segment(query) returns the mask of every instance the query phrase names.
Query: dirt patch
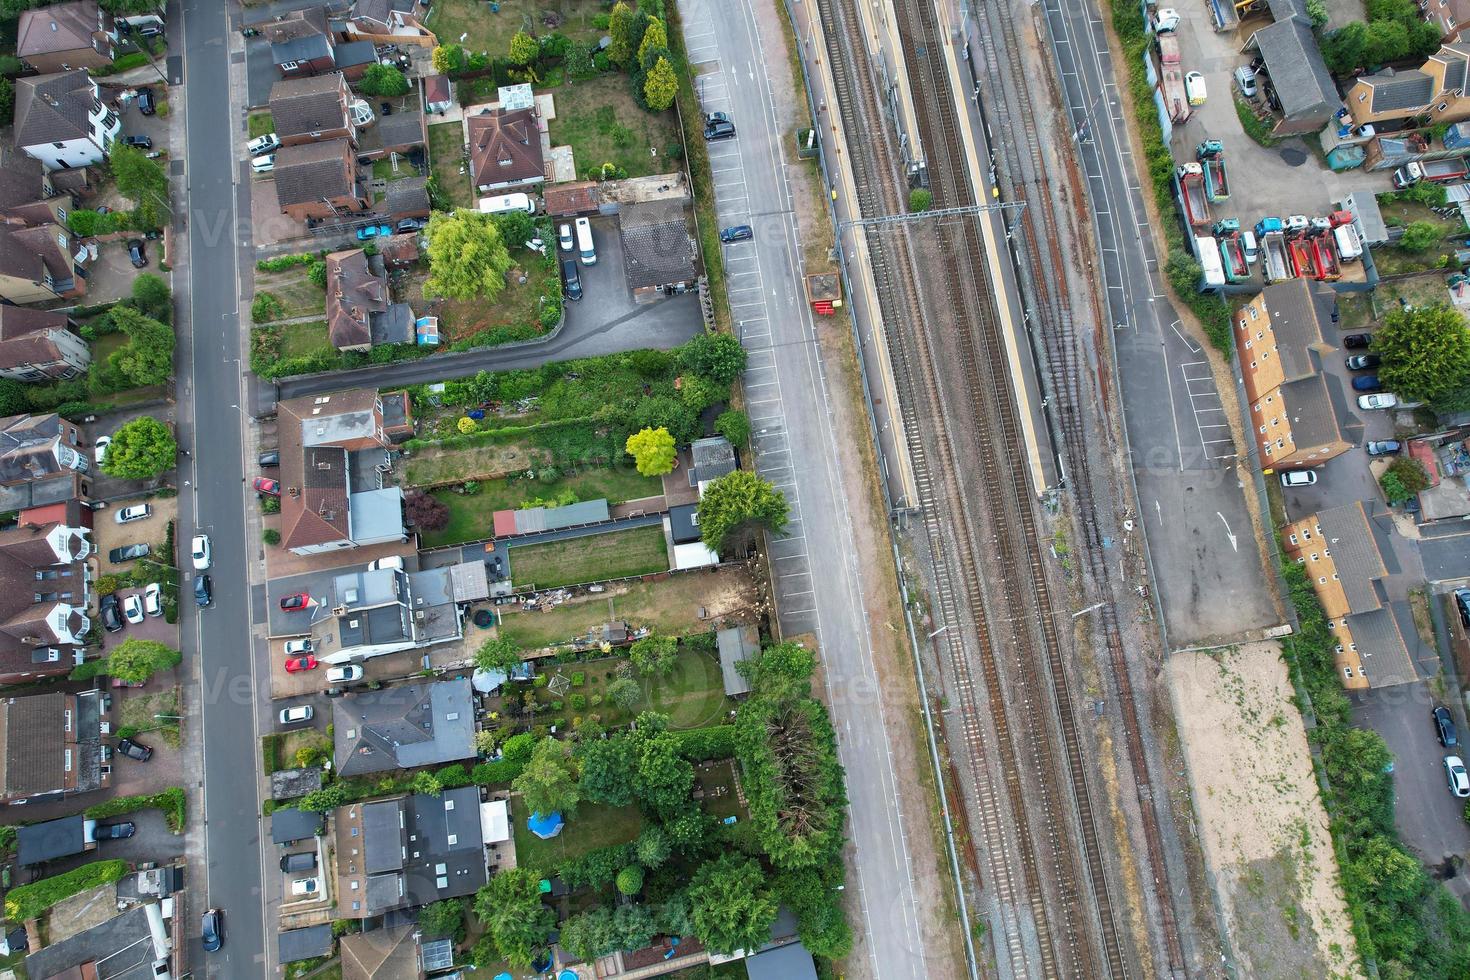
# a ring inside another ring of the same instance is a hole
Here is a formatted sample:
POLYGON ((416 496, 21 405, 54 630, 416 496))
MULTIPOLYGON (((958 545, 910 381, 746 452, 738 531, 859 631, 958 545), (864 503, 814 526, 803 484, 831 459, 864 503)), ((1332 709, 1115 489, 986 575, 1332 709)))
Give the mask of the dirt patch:
POLYGON ((1276 643, 1261 643, 1203 653, 1176 653, 1165 667, 1189 771, 1204 853, 1233 944, 1239 977, 1362 975, 1347 910, 1301 717, 1291 701, 1293 692, 1276 643))

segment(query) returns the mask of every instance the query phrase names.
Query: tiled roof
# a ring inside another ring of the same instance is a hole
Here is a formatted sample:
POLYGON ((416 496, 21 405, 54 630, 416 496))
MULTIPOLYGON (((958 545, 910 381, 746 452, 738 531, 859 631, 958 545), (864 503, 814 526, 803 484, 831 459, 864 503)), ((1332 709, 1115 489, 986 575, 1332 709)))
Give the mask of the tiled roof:
POLYGON ((0 699, 0 735, 4 740, 3 750, 4 774, 0 781, 7 796, 26 796, 58 789, 64 785, 64 737, 65 731, 64 718, 66 695, 60 692, 0 699))
POLYGON ((328 33, 327 17, 325 7, 318 6, 283 14, 280 19, 269 22, 263 26, 263 32, 266 39, 273 44, 281 43, 308 37, 325 37, 328 33))
POLYGON ((393 181, 388 184, 385 203, 386 209, 390 215, 396 219, 427 216, 431 208, 427 187, 427 176, 416 176, 393 181))
POLYGON ((72 51, 82 49, 94 50, 92 34, 99 31, 102 18, 98 3, 93 0, 75 0, 21 13, 17 27, 16 55, 24 60, 32 56, 72 51))
POLYGON ((599 186, 597 182, 586 181, 550 186, 544 189, 543 196, 547 213, 554 216, 582 214, 597 211, 600 199, 599 186))
POLYGON ((619 220, 624 254, 625 274, 630 289, 690 281, 694 278, 693 243, 688 231, 683 206, 677 202, 658 202, 625 206, 620 213, 619 220))
POLYGON ((1286 117, 1290 119, 1340 105, 1340 99, 1310 26, 1299 17, 1293 16, 1256 31, 1251 39, 1260 52, 1286 117))
POLYGON ((281 205, 303 204, 353 195, 357 188, 356 173, 350 141, 344 137, 322 142, 283 147, 276 151, 274 174, 278 200, 281 205))
POLYGON ((1418 674, 1413 665, 1405 640, 1391 609, 1385 607, 1373 611, 1347 616, 1344 622, 1371 686, 1377 688, 1418 681, 1418 674))
POLYGON ((1323 546, 1329 550, 1351 612, 1358 613, 1379 609, 1382 605, 1373 582, 1387 573, 1360 500, 1319 512, 1315 517, 1321 532, 1323 546))
POLYGON ((1324 311, 1329 316, 1334 299, 1331 289, 1306 279, 1292 279, 1267 286, 1263 291, 1265 303, 1277 349, 1277 356, 1281 359, 1283 376, 1289 380, 1315 374, 1317 369, 1308 353, 1313 348, 1321 349, 1327 346, 1321 320, 1324 311))
POLYGON ((370 317, 372 313, 386 311, 390 302, 386 280, 374 274, 369 267, 368 257, 361 248, 332 253, 326 256, 326 314, 330 341, 337 349, 371 343, 370 317))
POLYGON ((349 129, 348 102, 344 79, 340 73, 334 72, 313 77, 278 81, 272 86, 269 103, 275 132, 284 140, 290 137, 349 129))
POLYGON ((423 79, 426 105, 432 105, 452 102, 451 85, 447 75, 432 75, 423 79))
POLYGON ((1319 375, 1311 375, 1281 384, 1279 391, 1289 418, 1293 439, 1299 447, 1315 446, 1342 439, 1337 417, 1323 377, 1319 375))
POLYGON ((376 393, 371 388, 332 393, 325 404, 317 400, 323 396, 310 396, 281 402, 277 409, 281 463, 283 545, 288 548, 310 546, 349 538, 348 495, 348 463, 346 451, 329 443, 307 446, 305 428, 323 419, 345 414, 372 412, 376 404, 376 393))
POLYGON ((1372 76, 1362 80, 1371 87, 1370 110, 1374 113, 1418 109, 1428 104, 1434 96, 1435 79, 1417 68, 1398 72, 1390 76, 1372 76))
POLYGON ((90 135, 89 115, 93 106, 93 83, 86 71, 75 70, 64 72, 15 79, 15 142, 17 146, 32 146, 86 137, 90 135))
POLYGON ((61 356, 56 344, 48 335, 50 330, 67 330, 69 321, 65 314, 9 305, 0 305, 0 369, 29 364, 44 364, 56 361, 61 356))
POLYGON ((471 115, 466 120, 473 183, 477 186, 544 178, 544 165, 540 138, 534 111, 526 109, 511 112, 495 109, 471 115))

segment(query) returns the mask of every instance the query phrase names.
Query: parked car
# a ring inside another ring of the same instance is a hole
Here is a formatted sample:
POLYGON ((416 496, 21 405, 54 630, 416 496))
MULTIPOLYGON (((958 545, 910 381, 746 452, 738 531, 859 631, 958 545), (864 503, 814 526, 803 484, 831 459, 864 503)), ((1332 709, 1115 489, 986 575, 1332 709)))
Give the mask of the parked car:
POLYGON ((1453 755, 1444 757, 1443 763, 1450 791, 1455 796, 1461 798, 1470 797, 1470 778, 1460 757, 1453 755))
POLYGON ((278 719, 281 724, 292 724, 310 721, 315 713, 312 705, 299 705, 281 709, 278 715, 278 719))
POLYGON ((736 134, 735 126, 730 121, 716 121, 708 124, 704 130, 704 138, 708 141, 720 141, 734 138, 736 134))
POLYGON ((191 545, 191 557, 193 568, 199 571, 209 570, 212 564, 212 549, 210 539, 207 535, 200 534, 193 537, 191 545))
POLYGON ((291 885, 291 894, 298 897, 316 895, 320 890, 321 886, 320 879, 315 877, 292 880, 291 885))
POLYGON ((1378 377, 1376 374, 1358 375, 1352 379, 1352 387, 1355 391, 1364 392, 1369 392, 1381 390, 1382 386, 1378 377))
POLYGON ((129 624, 134 625, 142 624, 145 618, 142 600, 139 595, 134 594, 124 598, 122 604, 124 617, 129 624))
POLYGON ((397 223, 396 229, 399 234, 420 231, 427 227, 427 219, 410 217, 402 219, 397 223))
POLYGON ((118 744, 118 751, 129 758, 142 762, 147 762, 153 753, 151 748, 128 738, 121 738, 118 744))
POLYGON ((1454 593, 1454 597, 1457 609, 1463 626, 1466 630, 1470 630, 1470 589, 1457 589, 1454 593))
POLYGON ((722 229, 720 233, 720 239, 722 243, 731 243, 750 240, 753 238, 753 229, 748 225, 738 225, 722 229))
POLYGON ((1448 709, 1441 704, 1433 709, 1432 714, 1436 729, 1436 733, 1441 745, 1447 748, 1457 747, 1457 732, 1451 715, 1448 709))
POLYGON ((1237 68, 1234 76, 1241 93, 1247 99, 1253 98, 1258 94, 1257 74, 1254 68, 1249 65, 1242 65, 1237 68))
POLYGON ((336 684, 341 683, 348 683, 359 680, 364 676, 364 668, 356 663, 331 667, 326 673, 325 678, 328 683, 336 684))
POLYGON ((1358 408, 1365 410, 1392 409, 1399 405, 1397 396, 1391 393, 1361 394, 1357 400, 1358 408))
POLYGON ((1398 453, 1401 448, 1401 442, 1394 440, 1383 440, 1381 441, 1370 441, 1365 445, 1365 449, 1368 455, 1373 456, 1393 455, 1398 453))
POLYGON ((275 497, 280 497, 280 485, 278 481, 273 479, 262 477, 256 477, 253 482, 253 488, 256 492, 275 497))
POLYGON ((558 237, 560 250, 564 252, 572 252, 575 247, 575 241, 570 223, 562 223, 559 227, 558 237))
POLYGON ((94 839, 98 841, 105 840, 127 839, 134 836, 136 828, 134 823, 129 820, 111 824, 97 824, 94 829, 94 839))
POLYGON ((279 862, 282 871, 287 873, 310 870, 316 867, 316 856, 314 852, 306 851, 284 855, 279 862))
POLYGON ((251 162, 251 168, 254 173, 261 174, 272 172, 274 168, 275 153, 271 153, 253 158, 251 162))
POLYGON ((145 613, 149 616, 154 617, 161 616, 163 612, 161 600, 162 592, 160 583, 150 583, 145 588, 143 594, 143 604, 145 613))
POLYGON ((268 133, 250 140, 247 144, 247 152, 251 157, 255 157, 272 152, 280 147, 281 142, 276 133, 268 133))
POLYGON ((1371 354, 1363 354, 1351 355, 1345 359, 1346 367, 1351 370, 1364 370, 1377 368, 1380 363, 1380 359, 1379 355, 1371 354))
POLYGON ((205 574, 196 577, 194 581, 194 593, 196 604, 200 607, 207 607, 212 601, 212 592, 210 576, 205 574))
POLYGON ((1187 100, 1191 106, 1198 106, 1205 103, 1207 99, 1206 83, 1204 75, 1197 71, 1192 71, 1185 74, 1184 83, 1187 100))
POLYGON ((94 443, 94 459, 100 468, 105 459, 107 450, 112 441, 112 437, 104 435, 97 438, 94 443))
POLYGON ((729 123, 731 120, 728 114, 722 111, 718 111, 705 114, 706 125, 718 122, 724 122, 729 123))
POLYGON ((156 114, 156 107, 153 90, 150 87, 144 86, 137 89, 137 96, 139 112, 144 115, 150 116, 156 114))
POLYGON ((1342 339, 1342 343, 1345 348, 1352 349, 1359 349, 1368 347, 1371 341, 1371 335, 1366 333, 1360 333, 1345 335, 1342 339))
POLYGON ((311 601, 310 595, 306 593, 296 593, 282 597, 279 601, 279 608, 283 611, 293 611, 305 609, 311 601))
POLYGON ((278 467, 280 462, 279 450, 268 450, 260 453, 257 461, 259 466, 265 468, 271 468, 278 467))
POLYGON ((309 671, 314 669, 318 666, 318 662, 315 657, 308 655, 307 656, 297 657, 289 659, 285 662, 285 669, 287 673, 295 673, 309 671))
POLYGON ((289 656, 311 653, 313 649, 312 642, 309 638, 286 641, 284 648, 284 653, 289 656))
POLYGON ((584 295, 576 260, 566 259, 561 264, 564 282, 564 294, 566 299, 570 301, 580 301, 584 295))
POLYGON ((128 135, 123 137, 122 144, 142 149, 151 149, 153 144, 151 138, 147 136, 128 135))
POLYGON ((361 241, 383 236, 389 236, 392 232, 390 226, 383 224, 376 224, 359 227, 356 231, 356 238, 361 241))
POLYGON ((1283 487, 1292 488, 1316 485, 1318 479, 1316 471, 1311 470, 1287 470, 1280 473, 1280 481, 1283 487))
POLYGON ((99 604, 101 620, 105 629, 109 632, 118 632, 124 628, 118 597, 114 594, 108 594, 101 598, 99 604))
POLYGON ((146 543, 135 543, 111 549, 108 555, 110 561, 116 564, 148 556, 151 552, 150 546, 146 543))
POLYGON ((117 524, 121 525, 148 518, 152 514, 151 505, 145 503, 122 508, 115 512, 114 519, 117 524))
POLYGON ((148 262, 146 255, 144 243, 142 239, 135 238, 128 240, 127 245, 128 252, 132 265, 136 268, 143 268, 147 266, 148 262))
POLYGON ((201 939, 204 950, 208 952, 218 951, 222 947, 223 937, 223 918, 222 911, 216 908, 208 910, 201 915, 201 939))

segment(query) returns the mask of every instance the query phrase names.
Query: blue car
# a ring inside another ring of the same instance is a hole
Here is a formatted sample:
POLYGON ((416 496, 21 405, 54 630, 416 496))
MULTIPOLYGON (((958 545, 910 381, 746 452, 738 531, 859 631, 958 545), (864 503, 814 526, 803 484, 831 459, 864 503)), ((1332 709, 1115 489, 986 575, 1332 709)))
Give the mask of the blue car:
POLYGON ((1352 387, 1355 391, 1364 392, 1373 392, 1378 391, 1382 388, 1379 377, 1375 374, 1357 376, 1352 379, 1352 387))
POLYGON ((194 594, 197 606, 204 607, 210 605, 212 598, 210 575, 203 574, 196 577, 194 581, 194 594))
POLYGON ((383 224, 381 225, 369 225, 358 228, 356 232, 356 236, 359 241, 366 240, 381 236, 387 236, 392 233, 389 225, 383 224))
POLYGON ((723 243, 731 243, 753 239, 753 229, 748 225, 739 225, 722 229, 720 233, 720 238, 723 243))

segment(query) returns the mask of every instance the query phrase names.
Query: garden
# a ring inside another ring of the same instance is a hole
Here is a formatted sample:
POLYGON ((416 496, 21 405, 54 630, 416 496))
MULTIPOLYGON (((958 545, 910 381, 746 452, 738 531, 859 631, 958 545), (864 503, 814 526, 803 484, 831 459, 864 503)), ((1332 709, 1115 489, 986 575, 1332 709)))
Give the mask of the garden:
POLYGON ((673 112, 650 113, 640 108, 627 86, 616 81, 598 80, 570 84, 555 91, 556 117, 548 124, 552 145, 571 145, 580 176, 589 179, 597 179, 604 164, 610 164, 618 177, 638 177, 674 171, 682 167, 682 150, 677 116, 673 112))
POLYGON ((543 543, 510 547, 510 570, 515 587, 542 590, 668 571, 670 563, 662 524, 543 543))
POLYGON ((449 209, 475 207, 476 196, 470 182, 465 162, 464 128, 461 122, 455 122, 434 124, 427 127, 430 165, 434 186, 442 198, 441 205, 449 209))

